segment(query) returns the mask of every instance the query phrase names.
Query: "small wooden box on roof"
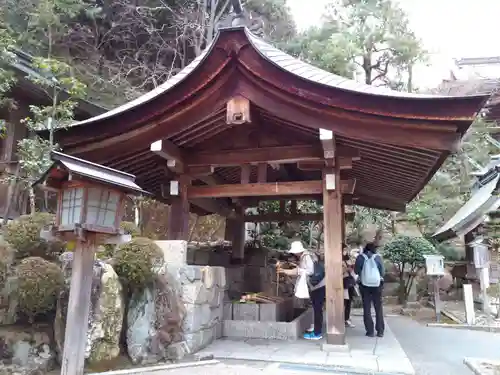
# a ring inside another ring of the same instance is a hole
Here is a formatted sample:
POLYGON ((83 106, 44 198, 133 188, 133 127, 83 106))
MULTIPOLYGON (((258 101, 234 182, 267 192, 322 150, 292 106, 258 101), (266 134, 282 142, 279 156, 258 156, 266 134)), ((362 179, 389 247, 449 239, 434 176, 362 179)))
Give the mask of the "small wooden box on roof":
POLYGON ((96 164, 58 152, 52 152, 51 157, 53 164, 36 184, 40 185, 45 189, 57 193, 57 206, 56 225, 54 229, 58 232, 73 232, 77 230, 114 235, 120 234, 120 222, 123 215, 125 201, 129 195, 135 195, 148 194, 135 183, 135 176, 130 174, 96 164))

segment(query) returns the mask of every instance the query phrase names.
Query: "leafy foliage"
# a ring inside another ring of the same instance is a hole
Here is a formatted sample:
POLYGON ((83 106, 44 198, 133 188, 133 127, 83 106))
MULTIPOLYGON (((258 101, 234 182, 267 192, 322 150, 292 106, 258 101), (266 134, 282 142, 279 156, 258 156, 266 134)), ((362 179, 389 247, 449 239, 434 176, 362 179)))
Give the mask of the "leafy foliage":
POLYGON ((115 270, 124 283, 131 290, 141 289, 153 282, 155 277, 154 267, 161 263, 163 256, 161 249, 150 239, 141 237, 137 237, 130 242, 126 244, 119 246, 114 257, 114 266, 115 270))
POLYGON ((423 237, 412 237, 404 235, 398 235, 382 248, 384 258, 396 264, 409 265, 413 267, 421 267, 425 261, 424 255, 429 254, 435 254, 436 252, 435 247, 423 237))
POLYGON ((486 166, 490 159, 490 155, 497 153, 498 149, 491 143, 488 128, 492 126, 481 117, 477 117, 471 128, 465 136, 458 151, 450 156, 426 187, 408 207, 406 215, 400 215, 400 219, 410 222, 416 225, 422 234, 427 235, 432 234, 464 204, 469 197, 473 181, 471 177, 472 172, 486 166))
POLYGON ((142 235, 141 234, 140 228, 137 227, 134 222, 123 221, 122 223, 121 221, 120 228, 126 233, 124 234, 129 234, 133 237, 137 237, 142 235))
POLYGON ((7 276, 9 272, 9 268, 12 262, 13 254, 13 252, 11 248, 5 244, 0 244, 0 286, 3 286, 7 278, 7 276))
POLYGON ((58 295, 64 285, 64 279, 62 271, 59 266, 55 264, 38 257, 30 257, 24 259, 16 266, 15 273, 18 279, 18 283, 17 296, 19 305, 18 306, 19 311, 27 315, 32 322, 36 315, 46 313, 53 310, 55 307, 58 295))
POLYGON ((27 257, 40 257, 51 260, 64 251, 64 244, 58 241, 50 242, 40 238, 40 231, 47 226, 54 224, 55 216, 48 213, 34 213, 36 214, 24 215, 9 223, 4 230, 4 239, 12 246, 15 251, 15 257, 19 259, 27 257))
POLYGON ((399 299, 402 304, 406 302, 415 278, 417 270, 424 265, 425 260, 424 255, 437 253, 435 247, 423 237, 412 237, 404 235, 398 235, 383 247, 382 252, 384 259, 393 263, 398 270, 400 286, 399 287, 399 299))

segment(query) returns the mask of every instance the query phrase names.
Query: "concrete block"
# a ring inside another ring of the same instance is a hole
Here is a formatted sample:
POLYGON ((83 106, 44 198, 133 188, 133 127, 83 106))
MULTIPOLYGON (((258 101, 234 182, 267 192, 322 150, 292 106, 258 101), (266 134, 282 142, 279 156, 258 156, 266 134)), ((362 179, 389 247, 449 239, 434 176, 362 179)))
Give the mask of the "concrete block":
POLYGON ((164 259, 166 264, 173 265, 177 265, 181 266, 183 265, 187 265, 187 241, 154 241, 159 246, 163 253, 164 259))
MULTIPOLYGON (((180 282, 183 284, 188 283, 192 283, 196 281, 202 280, 203 275, 202 272, 202 267, 197 266, 188 265, 186 266, 180 267, 178 271, 180 278, 180 282)), ((171 268, 170 265, 169 268, 171 268)))
POLYGON ((223 320, 233 320, 233 303, 229 302, 224 302, 223 313, 223 320))
POLYGON ((233 305, 233 319, 236 320, 244 321, 248 320, 253 321, 259 321, 259 305, 254 303, 244 304, 246 303, 237 303, 233 305))
POLYGON ((198 265, 209 265, 210 257, 210 252, 207 250, 197 250, 195 254, 195 264, 198 265))
POLYGON ((194 265, 195 263, 195 256, 196 250, 192 248, 188 248, 186 256, 186 261, 188 265, 194 265))
POLYGON ((202 271, 203 275, 203 282, 206 288, 209 289, 213 287, 215 283, 215 272, 213 267, 204 267, 202 271))
POLYGON ((312 310, 307 310, 296 319, 291 322, 252 321, 248 320, 244 321, 240 320, 223 320, 223 326, 222 333, 224 337, 233 338, 250 338, 276 340, 296 340, 301 337, 306 328, 305 327, 309 328, 312 317, 312 310))

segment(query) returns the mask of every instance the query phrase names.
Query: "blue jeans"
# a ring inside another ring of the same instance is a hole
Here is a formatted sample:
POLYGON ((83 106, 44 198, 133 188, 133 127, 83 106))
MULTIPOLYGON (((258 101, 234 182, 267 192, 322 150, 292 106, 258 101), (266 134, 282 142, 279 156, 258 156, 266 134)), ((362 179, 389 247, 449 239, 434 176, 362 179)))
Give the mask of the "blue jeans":
POLYGON ((314 317, 314 335, 321 335, 323 326, 323 309, 325 301, 326 295, 326 287, 324 286, 317 289, 310 291, 310 299, 312 304, 314 317))

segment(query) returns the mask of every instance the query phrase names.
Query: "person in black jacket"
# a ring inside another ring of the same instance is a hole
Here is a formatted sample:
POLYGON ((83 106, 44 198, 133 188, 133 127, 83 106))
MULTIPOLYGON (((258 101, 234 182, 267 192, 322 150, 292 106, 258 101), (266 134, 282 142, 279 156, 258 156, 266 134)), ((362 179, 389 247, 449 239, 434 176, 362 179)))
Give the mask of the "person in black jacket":
POLYGON ((375 337, 374 331, 377 330, 377 337, 383 337, 385 326, 383 315, 382 299, 383 283, 383 279, 385 272, 383 261, 381 257, 377 252, 377 246, 373 243, 368 243, 365 247, 362 253, 358 255, 355 262, 354 271, 359 277, 360 290, 363 306, 364 323, 367 337, 375 337), (378 272, 378 285, 374 285, 372 280, 364 280, 365 277, 368 278, 368 269, 364 272, 365 267, 369 267, 372 263, 372 259, 374 260, 376 267, 371 268, 378 272), (374 307, 376 317, 375 328, 371 314, 371 307, 372 303, 374 307))

